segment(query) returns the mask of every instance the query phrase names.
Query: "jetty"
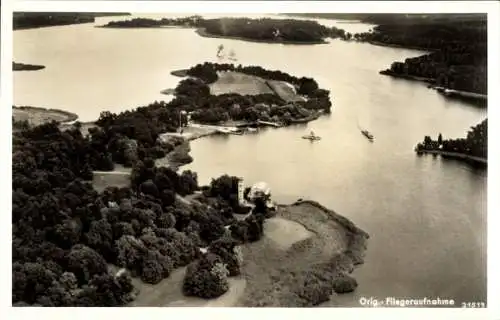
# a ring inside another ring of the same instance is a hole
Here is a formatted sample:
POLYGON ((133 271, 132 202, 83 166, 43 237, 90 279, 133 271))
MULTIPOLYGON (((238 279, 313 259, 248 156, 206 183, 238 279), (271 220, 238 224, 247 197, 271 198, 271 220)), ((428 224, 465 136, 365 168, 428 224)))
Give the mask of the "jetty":
POLYGON ((277 122, 272 122, 268 121, 258 120, 257 123, 261 125, 274 127, 278 128, 283 126, 283 125, 277 122))
POLYGON ((228 134, 242 134, 242 132, 241 128, 229 126, 206 125, 201 124, 192 123, 190 126, 196 128, 210 129, 214 130, 219 133, 228 134))

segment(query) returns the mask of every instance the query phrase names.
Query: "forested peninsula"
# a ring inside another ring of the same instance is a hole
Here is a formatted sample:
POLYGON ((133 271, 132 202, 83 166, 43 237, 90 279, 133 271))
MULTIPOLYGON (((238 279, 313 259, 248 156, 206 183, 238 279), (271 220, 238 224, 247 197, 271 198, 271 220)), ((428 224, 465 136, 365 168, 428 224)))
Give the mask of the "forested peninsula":
POLYGON ((13 30, 28 29, 44 27, 67 25, 86 23, 94 23, 96 17, 109 16, 114 16, 131 15, 128 13, 97 13, 65 12, 13 12, 13 30))
POLYGON ((486 119, 469 130, 465 138, 451 139, 444 139, 441 133, 438 135, 437 140, 433 140, 430 136, 425 136, 423 142, 417 144, 415 151, 420 154, 424 153, 439 154, 443 157, 446 157, 458 159, 473 163, 487 165, 488 148, 487 133, 488 130, 487 119, 486 119))
POLYGON ((467 98, 485 100, 487 92, 487 21, 485 15, 449 15, 422 15, 398 17, 373 17, 369 20, 379 24, 370 32, 353 35, 355 40, 368 42, 375 44, 417 49, 429 51, 431 53, 413 58, 409 58, 402 62, 394 62, 389 69, 382 71, 382 74, 425 81, 436 87, 447 89, 452 89, 452 91, 441 90, 440 92, 458 95, 462 92, 475 93, 467 98))
MULTIPOLYGON (((279 206, 274 212, 258 200, 253 208, 241 204, 238 197, 239 178, 226 175, 213 179, 209 185, 199 186, 196 173, 189 171, 178 172, 177 168, 157 166, 154 160, 168 155, 183 139, 166 142, 160 138, 161 133, 178 131, 180 111, 198 111, 197 119, 212 122, 226 120, 215 118, 212 114, 253 119, 265 113, 252 109, 257 102, 284 104, 275 94, 257 95, 223 94, 212 96, 206 86, 219 80, 218 72, 231 72, 291 83, 307 100, 303 107, 330 109, 328 91, 321 91, 313 79, 297 78, 278 71, 270 71, 260 68, 205 63, 184 71, 191 76, 182 81, 176 89, 177 97, 169 103, 159 102, 118 114, 103 112, 87 135, 82 134, 81 124, 77 122, 63 130, 58 122, 54 121, 35 126, 25 121, 13 134, 12 281, 13 305, 18 306, 120 306, 125 305, 162 306, 192 297, 204 302, 234 294, 228 290, 235 284, 241 291, 230 304, 242 306, 313 306, 328 300, 334 292, 339 294, 353 291, 357 286, 356 280, 348 274, 362 261, 368 235, 347 219, 314 202, 306 201, 279 206), (111 185, 98 192, 93 183, 95 171, 112 171, 117 163, 131 168, 129 182, 120 186, 111 185), (292 241, 269 226, 268 234, 277 244, 270 247, 268 242, 261 242, 266 224, 273 226, 285 223, 287 219, 296 220, 312 231, 292 241), (338 232, 342 243, 331 243, 330 234, 338 232), (329 254, 318 260, 318 252, 324 252, 326 246, 331 246, 329 254), (147 285, 159 285, 152 292, 147 285), (247 243, 257 243, 249 248, 247 243)), ((271 107, 270 111, 285 115, 287 110, 271 107)), ((29 109, 16 107, 17 112, 29 109)))
POLYGON ((118 21, 112 21, 101 27, 110 28, 147 28, 170 27, 184 27, 197 28, 198 34, 202 36, 211 37, 234 38, 244 40, 277 43, 310 44, 314 44, 325 43, 327 38, 334 38, 349 39, 352 35, 346 32, 342 29, 324 26, 314 21, 290 19, 278 19, 264 18, 260 19, 240 18, 228 18, 206 19, 199 16, 192 16, 192 17, 172 19, 165 18, 156 20, 154 19, 138 18, 130 20, 118 21))
POLYGON ((13 71, 35 71, 40 70, 45 68, 45 66, 41 65, 37 65, 20 63, 12 62, 12 67, 13 71))

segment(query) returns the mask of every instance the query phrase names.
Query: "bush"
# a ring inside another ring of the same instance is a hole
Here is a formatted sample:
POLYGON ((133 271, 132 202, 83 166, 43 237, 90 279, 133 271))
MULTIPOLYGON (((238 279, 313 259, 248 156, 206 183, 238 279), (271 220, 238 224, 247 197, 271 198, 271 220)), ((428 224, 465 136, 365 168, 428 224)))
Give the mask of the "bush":
POLYGON ((318 305, 329 300, 333 292, 331 285, 327 281, 323 281, 311 273, 307 273, 298 288, 297 295, 300 299, 300 307, 309 307, 318 305))
POLYGON ((352 277, 348 275, 345 275, 334 281, 333 290, 337 293, 341 294, 344 293, 348 293, 354 291, 357 287, 357 281, 352 277))
POLYGON ((224 237, 211 243, 208 250, 210 252, 219 256, 227 267, 228 272, 229 272, 228 276, 236 276, 241 273, 240 269, 242 261, 242 256, 241 249, 235 245, 238 243, 233 239, 226 237, 224 237))
POLYGON ((183 293, 187 296, 194 296, 207 299, 217 298, 229 290, 229 284, 227 278, 228 272, 220 257, 216 255, 208 253, 200 258, 200 260, 188 266, 183 284, 183 293))
POLYGON ((237 221, 230 226, 231 235, 236 239, 243 243, 248 242, 253 242, 257 241, 261 239, 263 235, 263 226, 264 218, 261 214, 256 216, 252 214, 243 221, 237 221))
POLYGON ((171 259, 167 256, 162 255, 161 253, 155 250, 148 250, 146 255, 142 261, 142 267, 141 278, 144 282, 152 284, 157 284, 163 279, 169 276, 173 269, 173 263, 171 259))

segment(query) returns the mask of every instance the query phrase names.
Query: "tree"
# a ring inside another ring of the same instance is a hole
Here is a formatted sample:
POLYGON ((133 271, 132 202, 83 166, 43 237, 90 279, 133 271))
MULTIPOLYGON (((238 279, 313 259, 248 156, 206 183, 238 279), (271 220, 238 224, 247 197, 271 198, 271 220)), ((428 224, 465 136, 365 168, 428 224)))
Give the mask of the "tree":
POLYGON ((441 146, 443 142, 442 134, 440 133, 439 132, 438 138, 437 142, 438 140, 438 145, 441 146))
POLYGON ((109 262, 114 262, 116 258, 116 252, 113 241, 113 230, 111 225, 106 219, 101 219, 96 221, 91 222, 89 231, 85 234, 87 243, 90 247, 96 250, 106 258, 109 262))
POLYGON ((227 278, 228 272, 220 257, 213 254, 209 253, 202 256, 199 261, 189 265, 187 268, 185 277, 183 283, 183 293, 187 296, 194 296, 209 299, 218 297, 225 293, 229 288, 229 284, 227 278))
POLYGON ((225 232, 225 227, 221 219, 217 216, 213 214, 207 214, 200 223, 200 234, 201 238, 209 242, 211 242, 223 236, 225 232))
POLYGON ((107 272, 107 264, 103 257, 94 250, 86 246, 81 244, 77 244, 71 248, 68 257, 68 270, 73 273, 74 273, 80 285, 88 283, 93 276, 96 275, 102 274, 107 272))
POLYGON ((117 264, 120 266, 128 269, 134 274, 140 274, 140 270, 143 258, 147 252, 147 249, 144 245, 141 240, 129 235, 123 235, 120 239, 116 241, 117 253, 118 251, 117 264))
POLYGON ((169 275, 173 269, 173 263, 171 259, 167 256, 162 255, 159 251, 153 250, 148 250, 142 262, 142 267, 141 278, 144 282, 152 284, 156 284, 169 275))
POLYGON ((348 275, 344 275, 335 281, 334 284, 333 290, 337 293, 346 293, 354 291, 358 285, 356 280, 348 275))
POLYGON ((12 278, 13 282, 13 302, 24 301, 29 304, 32 304, 36 302, 38 298, 46 294, 47 290, 51 287, 53 282, 56 278, 54 273, 50 271, 41 264, 28 262, 24 264, 14 263, 12 268, 13 268, 12 278))
POLYGON ((432 140, 430 136, 425 136, 424 139, 424 145, 428 145, 432 143, 432 140))
POLYGON ((229 237, 224 237, 211 243, 208 250, 210 252, 219 256, 227 267, 228 272, 228 276, 236 276, 241 273, 240 269, 242 261, 242 256, 241 249, 237 246, 237 242, 233 239, 229 237))

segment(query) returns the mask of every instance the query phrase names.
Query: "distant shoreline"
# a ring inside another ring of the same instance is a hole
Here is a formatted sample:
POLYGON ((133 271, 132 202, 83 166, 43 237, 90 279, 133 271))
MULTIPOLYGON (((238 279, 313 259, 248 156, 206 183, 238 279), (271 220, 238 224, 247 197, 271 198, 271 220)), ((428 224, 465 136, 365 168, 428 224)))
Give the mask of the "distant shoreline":
POLYGON ((112 13, 49 13, 51 12, 36 13, 32 12, 25 16, 26 13, 18 12, 14 12, 13 17, 13 31, 20 30, 25 30, 43 28, 52 27, 73 25, 89 23, 95 23, 96 18, 111 16, 130 16, 130 13, 122 13, 118 12, 112 13))
POLYGON ((444 87, 434 86, 436 82, 436 79, 416 76, 396 73, 388 69, 379 72, 379 74, 386 75, 391 77, 422 82, 430 84, 429 88, 437 90, 441 94, 448 97, 454 97, 468 99, 472 99, 480 101, 487 101, 487 95, 474 92, 464 91, 447 88, 444 87))
POLYGON ((440 155, 445 158, 451 158, 461 160, 465 160, 484 165, 487 165, 487 159, 480 157, 473 156, 461 153, 438 150, 429 150, 422 149, 418 150, 414 150, 418 153, 421 154, 435 154, 440 155))
POLYGON ((237 36, 217 35, 206 32, 205 28, 198 28, 194 31, 200 36, 208 38, 216 38, 236 40, 251 42, 262 43, 274 44, 295 45, 310 45, 325 44, 330 43, 324 40, 318 41, 299 42, 295 41, 281 41, 261 40, 248 38, 237 36))
POLYGON ((41 65, 28 64, 12 62, 12 70, 15 71, 36 71, 40 70, 45 69, 45 66, 41 65))
POLYGON ((380 74, 402 79, 411 80, 433 84, 435 83, 435 79, 431 78, 421 77, 409 75, 401 74, 396 73, 388 69, 387 70, 383 70, 378 73, 380 74))
POLYGON ((178 26, 174 25, 156 26, 126 26, 102 25, 98 25, 100 26, 95 26, 95 28, 110 29, 195 29, 193 28, 195 27, 178 25, 178 26))
POLYGON ((433 52, 436 50, 431 50, 427 48, 424 48, 416 46, 407 46, 394 44, 390 44, 377 41, 361 41, 357 40, 357 42, 364 43, 368 43, 372 45, 384 47, 396 48, 403 49, 415 50, 422 51, 429 53, 433 52))
POLYGON ((170 72, 171 75, 179 77, 186 77, 188 76, 187 71, 188 73, 188 69, 178 69, 180 70, 175 70, 170 72))

